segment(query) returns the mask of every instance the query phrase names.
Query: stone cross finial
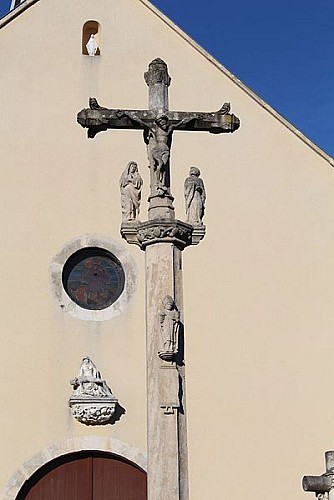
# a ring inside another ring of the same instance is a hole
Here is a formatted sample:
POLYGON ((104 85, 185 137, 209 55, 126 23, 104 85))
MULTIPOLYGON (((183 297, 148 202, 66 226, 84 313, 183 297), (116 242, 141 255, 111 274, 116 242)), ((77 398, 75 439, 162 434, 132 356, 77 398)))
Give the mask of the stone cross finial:
POLYGON ((160 112, 164 112, 168 111, 168 87, 170 86, 171 78, 168 73, 167 65, 162 59, 158 58, 152 61, 149 65, 148 71, 144 73, 144 77, 145 81, 149 88, 149 108, 153 110, 154 109, 160 112))

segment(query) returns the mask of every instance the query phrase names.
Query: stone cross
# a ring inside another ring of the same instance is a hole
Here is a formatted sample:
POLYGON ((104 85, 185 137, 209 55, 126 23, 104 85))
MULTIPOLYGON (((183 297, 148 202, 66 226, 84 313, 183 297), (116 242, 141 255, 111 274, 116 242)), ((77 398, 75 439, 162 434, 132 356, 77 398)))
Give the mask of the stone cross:
POLYGON ((334 451, 327 451, 325 454, 326 472, 319 476, 304 476, 303 479, 302 484, 304 491, 316 493, 315 494, 318 500, 325 500, 323 499, 334 500, 334 451))
POLYGON ((148 500, 188 500, 187 432, 186 427, 183 301, 182 250, 189 245, 198 243, 205 235, 205 225, 194 225, 175 219, 173 200, 170 187, 170 159, 173 134, 175 130, 196 131, 207 131, 217 134, 236 131, 240 126, 239 119, 230 113, 230 105, 226 102, 219 111, 213 113, 169 111, 168 102, 168 89, 171 80, 165 62, 160 59, 154 59, 144 76, 149 89, 149 110, 120 110, 101 107, 95 98, 90 98, 90 108, 79 111, 77 119, 82 126, 88 128, 88 137, 93 138, 98 132, 110 129, 143 129, 150 169, 150 189, 148 221, 144 222, 133 221, 123 222, 121 226, 121 235, 130 243, 139 245, 145 252, 146 274, 146 328, 147 350, 147 412, 148 500))
POLYGON ((149 219, 160 217, 168 220, 174 219, 173 199, 170 189, 170 157, 173 133, 175 129, 189 131, 208 131, 215 134, 233 132, 239 128, 240 123, 238 118, 229 113, 230 109, 229 103, 225 103, 219 111, 210 113, 206 112, 191 112, 169 111, 168 90, 171 81, 166 64, 162 59, 155 59, 149 65, 148 71, 144 73, 145 81, 149 88, 149 110, 128 110, 110 109, 100 106, 95 98, 90 99, 90 108, 84 109, 78 113, 77 121, 84 127, 88 129, 88 138, 94 138, 97 133, 109 129, 142 129, 144 133, 144 140, 146 144, 150 169, 151 194, 149 198, 149 219))

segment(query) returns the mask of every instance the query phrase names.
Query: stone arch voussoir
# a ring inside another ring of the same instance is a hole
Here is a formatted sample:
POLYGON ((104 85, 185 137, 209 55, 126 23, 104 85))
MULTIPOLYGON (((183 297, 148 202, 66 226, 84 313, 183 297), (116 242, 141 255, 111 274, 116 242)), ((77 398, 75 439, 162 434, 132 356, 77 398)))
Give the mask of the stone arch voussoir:
POLYGON ((146 472, 147 468, 146 458, 142 452, 128 444, 116 439, 93 436, 83 436, 81 437, 71 438, 64 441, 51 444, 36 454, 31 457, 26 461, 16 470, 7 483, 1 500, 15 500, 18 493, 25 482, 39 469, 50 461, 66 454, 84 451, 97 451, 108 452, 128 460, 137 465, 146 472))

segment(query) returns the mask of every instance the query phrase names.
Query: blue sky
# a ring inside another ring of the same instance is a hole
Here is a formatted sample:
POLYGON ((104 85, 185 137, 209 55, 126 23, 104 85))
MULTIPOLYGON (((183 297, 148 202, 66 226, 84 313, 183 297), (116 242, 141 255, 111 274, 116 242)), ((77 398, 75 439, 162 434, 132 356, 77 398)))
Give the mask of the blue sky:
MULTIPOLYGON (((330 155, 334 157, 334 0, 242 0, 231 2, 218 0, 152 0, 154 4, 240 79, 330 155)), ((10 0, 0 0, 0 17, 9 9, 10 0)))

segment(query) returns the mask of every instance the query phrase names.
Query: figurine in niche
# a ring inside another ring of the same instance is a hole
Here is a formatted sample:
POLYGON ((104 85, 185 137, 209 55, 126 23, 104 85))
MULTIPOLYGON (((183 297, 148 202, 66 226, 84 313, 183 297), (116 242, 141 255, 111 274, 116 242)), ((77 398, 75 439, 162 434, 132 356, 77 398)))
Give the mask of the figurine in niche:
POLYGON ((88 42, 86 45, 87 52, 89 56, 95 56, 97 53, 98 49, 98 45, 95 38, 94 34, 91 34, 88 42))
POLYGON ((90 358, 87 356, 82 359, 82 362, 80 368, 79 376, 74 379, 70 382, 74 389, 72 397, 97 397, 101 398, 108 397, 114 397, 110 389, 102 378, 101 375, 96 366, 90 358))
POLYGON ((129 113, 120 110, 115 113, 118 118, 127 117, 133 122, 138 124, 144 128, 144 141, 147 146, 147 151, 149 166, 151 173, 151 194, 154 196, 164 196, 169 193, 170 189, 169 182, 169 165, 173 131, 179 127, 195 120, 198 116, 193 116, 184 118, 178 122, 173 124, 169 119, 167 115, 163 113, 158 114, 156 118, 146 122, 142 120, 133 112, 129 113))
POLYGON ((140 207, 141 193, 143 182, 142 178, 139 173, 137 163, 133 161, 129 162, 120 179, 121 202, 122 212, 122 222, 129 222, 136 221, 140 211, 140 207))
POLYGON ((168 294, 163 300, 163 308, 160 312, 159 316, 160 328, 163 344, 163 349, 158 352, 160 358, 166 361, 172 361, 177 353, 178 351, 178 340, 180 324, 180 313, 177 307, 173 298, 168 294))
POLYGON ((189 177, 185 180, 184 189, 185 200, 186 210, 187 222, 193 225, 203 225, 202 219, 204 214, 206 195, 204 184, 202 179, 199 178, 200 174, 200 170, 196 167, 192 166, 189 172, 189 177))

